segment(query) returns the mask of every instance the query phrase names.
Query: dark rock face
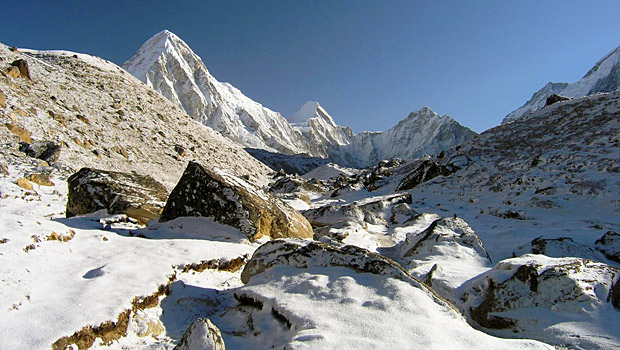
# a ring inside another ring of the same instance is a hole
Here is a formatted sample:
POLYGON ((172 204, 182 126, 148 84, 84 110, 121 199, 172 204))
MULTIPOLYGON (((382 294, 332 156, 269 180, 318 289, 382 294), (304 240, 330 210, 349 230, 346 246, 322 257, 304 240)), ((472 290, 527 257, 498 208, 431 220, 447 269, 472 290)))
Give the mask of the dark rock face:
POLYGON ((609 259, 618 263, 620 263, 620 234, 615 232, 609 231, 599 239, 595 243, 595 248, 601 252, 609 259))
POLYGON ((446 177, 452 173, 444 166, 440 165, 434 161, 426 159, 421 162, 417 167, 401 180, 396 190, 398 191, 402 191, 411 189, 419 185, 419 184, 429 180, 441 175, 446 177))
POLYGON ((180 341, 174 348, 173 350, 225 350, 225 344, 220 331, 209 319, 199 318, 193 322, 187 329, 180 341))
POLYGON ((562 96, 557 94, 553 94, 546 99, 545 107, 548 106, 549 106, 558 102, 571 100, 571 98, 570 97, 562 96))
POLYGON ((19 69, 20 73, 21 76, 30 80, 31 80, 29 69, 28 62, 22 59, 18 59, 11 63, 11 66, 17 67, 19 69))
POLYGON ((60 155, 61 150, 61 146, 51 141, 37 141, 30 144, 25 142, 20 143, 20 151, 31 157, 43 160, 50 164, 55 163, 58 159, 60 155))
POLYGON ((89 168, 83 168, 68 178, 69 189, 66 216, 71 217, 91 213, 101 209, 107 209, 110 214, 125 214, 142 222, 158 217, 167 198, 167 191, 164 186, 149 176, 93 169, 89 168))
POLYGON ((241 179, 225 173, 209 169, 195 162, 190 162, 181 178, 171 193, 159 221, 163 222, 186 216, 195 217, 209 217, 220 223, 232 226, 237 228, 250 239, 256 239, 263 235, 275 238, 289 237, 304 238, 312 238, 312 228, 306 219, 295 210, 271 194, 258 189, 241 179))

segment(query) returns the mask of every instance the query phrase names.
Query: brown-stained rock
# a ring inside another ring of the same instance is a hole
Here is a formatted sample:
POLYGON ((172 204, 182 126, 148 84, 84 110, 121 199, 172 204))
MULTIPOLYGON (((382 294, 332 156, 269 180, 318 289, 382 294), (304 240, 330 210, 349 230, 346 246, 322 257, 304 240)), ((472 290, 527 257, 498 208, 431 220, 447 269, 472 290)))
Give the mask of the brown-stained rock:
POLYGON ((18 67, 12 66, 7 69, 7 74, 10 76, 14 78, 18 78, 20 75, 21 74, 18 67))
POLYGON ((111 214, 125 214, 136 219, 142 223, 155 218, 160 214, 167 196, 166 188, 149 176, 140 175, 86 168, 82 169, 68 178, 69 189, 66 216, 69 217, 91 213, 104 208, 111 214))
POLYGON ((25 59, 19 59, 14 61, 11 64, 11 66, 16 67, 19 69, 20 75, 21 76, 30 80, 31 80, 28 63, 25 59))
POLYGON ((6 108, 6 97, 0 90, 0 108, 6 108))
POLYGON ((192 323, 187 329, 180 341, 173 350, 225 350, 225 344, 220 331, 209 319, 203 318, 199 318, 192 323))
POLYGON ((47 174, 38 173, 34 173, 27 176, 27 179, 31 182, 35 183, 42 186, 54 186, 54 184, 51 180, 49 175, 47 174))
POLYGON ((33 187, 29 180, 25 178, 21 178, 17 180, 17 185, 22 188, 28 190, 32 190, 33 188, 33 187))
POLYGON ((28 143, 32 143, 31 135, 30 131, 22 127, 12 123, 6 123, 5 126, 9 131, 18 136, 19 136, 22 141, 28 143))
POLYGON ((211 170, 196 162, 192 161, 188 165, 183 175, 171 193, 160 218, 160 223, 180 217, 209 217, 217 222, 238 228, 242 233, 252 240, 264 236, 275 238, 312 238, 313 234, 312 228, 308 221, 298 212, 271 194, 256 188, 242 179, 217 170, 211 170))

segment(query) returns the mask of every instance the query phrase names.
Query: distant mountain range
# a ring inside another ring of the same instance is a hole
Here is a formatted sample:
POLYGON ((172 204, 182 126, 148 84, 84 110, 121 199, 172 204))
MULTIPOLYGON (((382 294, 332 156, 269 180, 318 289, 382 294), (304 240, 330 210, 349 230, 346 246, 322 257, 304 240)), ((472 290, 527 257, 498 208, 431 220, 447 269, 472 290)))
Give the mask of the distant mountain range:
POLYGON ((279 113, 273 111, 252 100, 230 84, 217 81, 209 72, 204 63, 183 40, 170 31, 164 30, 146 41, 134 56, 124 64, 123 68, 185 110, 191 117, 216 130, 245 147, 286 154, 303 154, 314 157, 327 158, 331 161, 349 166, 367 167, 383 159, 397 157, 406 159, 439 152, 473 137, 477 134, 447 116, 441 117, 426 107, 411 114, 392 128, 384 132, 365 132, 355 135, 350 128, 337 125, 329 114, 316 102, 307 102, 298 112, 286 119, 279 113))

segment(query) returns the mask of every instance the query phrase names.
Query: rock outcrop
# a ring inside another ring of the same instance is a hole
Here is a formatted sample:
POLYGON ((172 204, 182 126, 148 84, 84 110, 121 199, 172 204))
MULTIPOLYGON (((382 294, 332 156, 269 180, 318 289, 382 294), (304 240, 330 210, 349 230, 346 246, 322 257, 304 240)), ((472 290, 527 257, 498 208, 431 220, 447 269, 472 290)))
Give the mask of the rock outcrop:
POLYGON ((195 217, 209 217, 217 222, 238 228, 242 233, 252 240, 265 236, 276 238, 290 237, 301 238, 312 238, 312 228, 306 219, 292 208, 271 194, 256 188, 244 180, 216 169, 210 169, 196 162, 191 161, 176 186, 171 193, 159 221, 163 222, 186 216, 195 217))
POLYGON ((609 259, 618 263, 620 263, 620 234, 612 231, 609 231, 599 239, 595 243, 595 248, 601 252, 609 259))
POLYGON ((528 244, 520 247, 513 253, 513 257, 520 256, 526 254, 541 254, 550 257, 554 257, 558 258, 563 257, 575 257, 604 262, 605 258, 602 254, 589 246, 577 243, 569 237, 551 238, 547 238, 537 237, 528 244))
POLYGON ((173 350, 225 350, 225 344, 220 331, 209 319, 203 318, 199 318, 193 322, 187 329, 179 343, 175 346, 173 350))
POLYGON ((71 217, 91 213, 105 208, 110 214, 125 214, 144 223, 149 220, 157 218, 161 212, 167 197, 167 191, 165 187, 149 176, 101 170, 89 168, 83 168, 68 178, 68 185, 69 189, 66 216, 71 217))
POLYGON ((526 256, 501 261, 490 271, 469 282, 465 288, 460 300, 464 302, 464 309, 476 324, 487 329, 493 334, 502 334, 514 337, 529 337, 557 345, 571 344, 580 349, 611 349, 620 346, 617 330, 607 327, 606 320, 617 319, 620 308, 620 273, 617 268, 590 260, 575 258, 549 258, 542 255, 524 255, 526 256), (588 333, 574 338, 573 330, 582 322, 589 325, 588 333), (566 322, 576 324, 566 328, 566 322))
POLYGON ((440 165, 434 161, 429 159, 421 160, 417 167, 402 179, 397 188, 397 191, 403 191, 411 189, 419 185, 419 184, 434 178, 441 175, 443 176, 447 176, 451 174, 451 172, 447 167, 440 165))

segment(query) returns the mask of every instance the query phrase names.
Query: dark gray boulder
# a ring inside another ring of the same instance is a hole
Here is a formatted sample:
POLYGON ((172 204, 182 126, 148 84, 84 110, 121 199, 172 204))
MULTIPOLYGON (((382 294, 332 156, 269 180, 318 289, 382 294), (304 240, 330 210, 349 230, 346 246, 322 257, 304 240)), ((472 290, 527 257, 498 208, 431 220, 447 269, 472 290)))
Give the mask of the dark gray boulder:
POLYGON ((144 223, 149 220, 157 218, 163 209, 168 193, 164 186, 149 176, 86 168, 82 168, 76 173, 69 177, 68 182, 69 191, 66 212, 67 217, 86 214, 105 209, 111 214, 125 214, 136 219, 140 222, 144 223))
POLYGON ((56 162, 60 156, 62 146, 50 141, 36 141, 32 143, 21 142, 19 149, 27 155, 31 157, 39 159, 45 161, 50 165, 56 162))

